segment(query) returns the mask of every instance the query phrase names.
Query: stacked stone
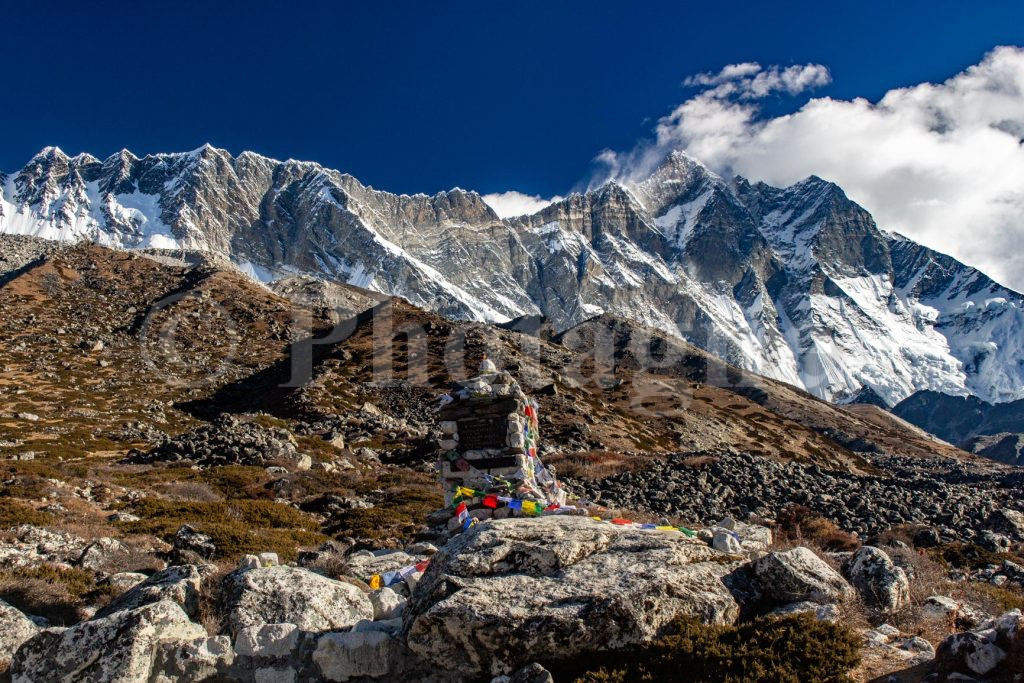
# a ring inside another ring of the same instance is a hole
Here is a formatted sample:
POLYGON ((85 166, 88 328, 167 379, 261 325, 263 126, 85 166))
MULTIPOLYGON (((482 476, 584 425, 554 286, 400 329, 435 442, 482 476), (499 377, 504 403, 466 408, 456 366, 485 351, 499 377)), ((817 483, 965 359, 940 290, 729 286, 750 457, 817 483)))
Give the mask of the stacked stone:
POLYGON ((485 374, 454 384, 452 395, 454 400, 439 411, 441 438, 439 445, 444 455, 441 462, 442 476, 449 489, 456 485, 486 487, 494 478, 515 479, 528 469, 528 456, 525 450, 526 411, 529 401, 513 378, 507 372, 485 374))
POLYGON ((508 372, 490 372, 454 384, 450 401, 439 410, 441 437, 439 444, 442 454, 440 465, 442 480, 449 495, 460 487, 509 495, 519 498, 551 502, 557 494, 557 484, 537 458, 537 439, 536 407, 508 372))

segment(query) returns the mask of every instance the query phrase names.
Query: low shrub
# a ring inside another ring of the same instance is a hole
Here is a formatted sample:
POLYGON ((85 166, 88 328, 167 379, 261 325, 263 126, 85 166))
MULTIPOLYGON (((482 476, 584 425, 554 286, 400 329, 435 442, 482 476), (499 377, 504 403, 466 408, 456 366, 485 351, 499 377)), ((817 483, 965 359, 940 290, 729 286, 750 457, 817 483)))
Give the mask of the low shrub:
POLYGON ((990 565, 1001 565, 1004 560, 1019 562, 1020 558, 1010 554, 990 551, 980 546, 973 544, 955 542, 928 549, 929 555, 951 567, 959 569, 978 569, 990 565))
POLYGON ((753 681, 839 683, 850 681, 849 672, 859 664, 860 638, 845 626, 818 621, 807 614, 781 618, 762 617, 734 626, 708 626, 691 619, 680 619, 673 623, 665 634, 648 645, 627 650, 587 654, 573 661, 554 663, 549 666, 557 680, 573 680, 579 683, 627 683, 655 681, 673 681, 683 683, 737 683, 753 681))
POLYGON ((967 599, 993 614, 998 614, 1015 609, 1019 609, 1024 613, 1024 592, 1002 586, 996 586, 988 583, 972 582, 965 591, 967 599))
POLYGON ((36 526, 44 526, 53 522, 53 517, 50 513, 37 510, 23 503, 5 498, 0 508, 0 530, 14 527, 24 524, 36 526))
POLYGON ((383 541, 406 538, 414 533, 423 525, 423 521, 429 513, 443 506, 443 498, 438 490, 409 487, 398 487, 388 491, 386 495, 373 507, 347 510, 334 517, 326 527, 327 532, 337 537, 346 537, 362 541, 383 541))
POLYGON ((202 533, 210 535, 217 548, 217 559, 231 560, 241 555, 266 551, 277 552, 283 562, 294 560, 299 547, 319 544, 327 538, 318 531, 315 520, 294 508, 267 500, 232 500, 212 502, 169 500, 157 498, 145 498, 130 505, 131 511, 142 519, 135 522, 118 523, 127 533, 152 534, 172 543, 175 534, 182 525, 189 524, 202 533))

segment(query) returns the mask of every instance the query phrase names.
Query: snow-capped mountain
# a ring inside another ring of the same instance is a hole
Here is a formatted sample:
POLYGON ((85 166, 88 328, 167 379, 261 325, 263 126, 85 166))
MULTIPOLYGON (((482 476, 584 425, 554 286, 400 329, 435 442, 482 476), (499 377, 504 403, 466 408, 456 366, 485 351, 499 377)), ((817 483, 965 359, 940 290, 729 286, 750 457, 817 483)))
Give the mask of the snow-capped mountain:
POLYGON ((593 191, 572 195, 532 215, 502 220, 476 193, 457 189, 435 195, 396 195, 364 186, 351 176, 309 162, 276 161, 247 151, 236 157, 207 145, 193 152, 136 157, 126 150, 103 161, 86 154, 70 158, 54 147, 42 151, 20 171, 0 178, 0 231, 63 240, 87 239, 115 247, 153 247, 207 250, 225 255, 263 281, 298 272, 322 275, 389 294, 454 317, 498 321, 540 312, 562 330, 603 312, 633 319, 679 335, 741 367, 803 387, 821 397, 842 401, 868 388, 891 405, 922 388, 955 395, 974 394, 991 403, 1024 398, 1024 298, 958 261, 878 228, 866 210, 849 200, 838 186, 813 176, 786 189, 721 178, 685 154, 672 153, 651 176, 639 182, 608 183, 593 191))

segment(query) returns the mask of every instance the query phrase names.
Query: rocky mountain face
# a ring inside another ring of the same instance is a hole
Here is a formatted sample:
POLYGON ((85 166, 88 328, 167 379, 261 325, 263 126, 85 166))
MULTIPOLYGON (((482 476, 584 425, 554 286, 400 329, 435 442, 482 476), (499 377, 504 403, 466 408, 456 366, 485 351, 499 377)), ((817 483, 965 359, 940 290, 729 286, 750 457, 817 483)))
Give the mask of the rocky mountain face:
POLYGON ((54 147, 44 150, 20 171, 1 178, 0 233, 35 235, 57 240, 89 239, 113 247, 156 247, 218 252, 261 281, 308 274, 403 298, 452 318, 502 322, 525 315, 544 315, 559 332, 604 312, 630 319, 685 339, 739 367, 801 387, 822 398, 844 402, 868 391, 890 406, 918 390, 977 396, 992 403, 1024 398, 1024 368, 1018 362, 1024 343, 1024 298, 958 261, 878 228, 869 214, 833 184, 812 176, 786 189, 719 177, 685 154, 673 153, 649 178, 637 183, 609 183, 583 194, 574 194, 532 215, 501 220, 477 193, 457 189, 435 195, 395 195, 365 186, 351 176, 307 162, 276 161, 246 151, 238 156, 207 146, 188 153, 151 155, 141 159, 125 151, 102 161, 86 154, 70 158, 54 147))
POLYGON ((1024 440, 1024 399, 992 405, 973 396, 961 397, 948 395, 932 391, 919 391, 894 406, 891 411, 901 418, 939 437, 964 449, 1007 464, 1024 465, 1024 455, 1021 451, 1024 440))

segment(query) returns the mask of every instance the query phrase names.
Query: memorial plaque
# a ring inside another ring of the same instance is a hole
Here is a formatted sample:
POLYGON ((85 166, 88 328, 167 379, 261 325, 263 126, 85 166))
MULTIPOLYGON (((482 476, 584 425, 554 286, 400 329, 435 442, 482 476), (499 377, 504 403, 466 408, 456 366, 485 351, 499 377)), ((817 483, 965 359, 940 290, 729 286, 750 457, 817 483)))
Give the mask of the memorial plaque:
POLYGON ((504 447, 507 439, 508 423, 506 415, 501 417, 492 417, 470 418, 458 420, 459 445, 461 450, 472 450, 504 447))

